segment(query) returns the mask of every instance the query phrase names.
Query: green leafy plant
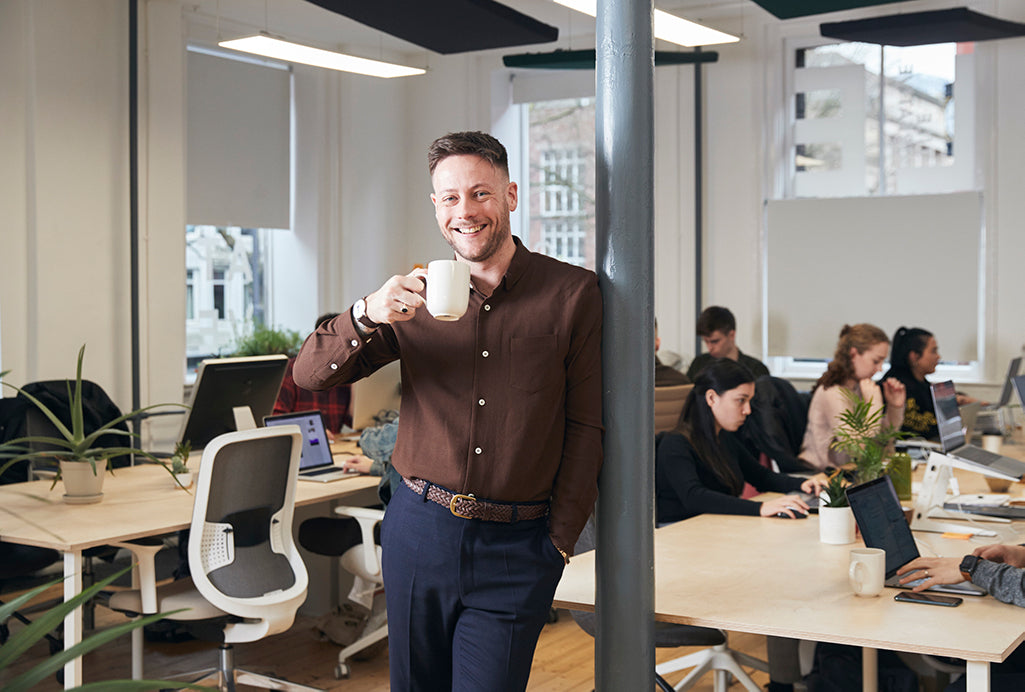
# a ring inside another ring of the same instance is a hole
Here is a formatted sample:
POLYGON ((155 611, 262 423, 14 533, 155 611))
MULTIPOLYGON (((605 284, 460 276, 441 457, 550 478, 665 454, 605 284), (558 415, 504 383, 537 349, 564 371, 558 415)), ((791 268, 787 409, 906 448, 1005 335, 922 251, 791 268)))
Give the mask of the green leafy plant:
POLYGON ((272 328, 260 323, 255 323, 249 333, 237 339, 233 356, 237 357, 281 354, 291 357, 296 356, 303 342, 303 336, 297 331, 272 328))
POLYGON ((864 400, 859 393, 843 389, 843 393, 851 403, 850 407, 837 416, 838 423, 831 446, 835 450, 845 453, 850 457, 855 466, 856 479, 858 483, 866 482, 882 475, 887 450, 891 443, 908 436, 897 428, 883 424, 883 407, 873 408, 871 401, 864 400))
MULTIPOLYGON (((61 669, 67 663, 131 631, 166 617, 168 613, 151 615, 132 620, 98 632, 66 650, 55 653, 29 669, 3 682, 4 692, 27 692, 61 669)), ((132 568, 128 567, 94 584, 71 599, 57 605, 42 614, 25 627, 13 631, 0 650, 0 675, 48 633, 60 626, 67 615, 132 568)), ((72 689, 80 691, 150 690, 162 688, 189 689, 214 689, 189 683, 154 680, 109 680, 85 684, 72 689)), ((60 584, 58 580, 34 589, 0 606, 0 622, 6 621, 12 614, 44 591, 60 584)))
MULTIPOLYGON (((151 454, 128 444, 121 446, 103 446, 99 444, 99 437, 110 434, 132 438, 137 436, 116 426, 149 410, 165 406, 179 406, 186 408, 183 404, 156 404, 126 413, 100 426, 88 435, 85 431, 82 391, 82 369, 85 347, 84 343, 78 353, 75 383, 67 382, 71 427, 66 426, 54 411, 37 398, 15 385, 1 380, 9 371, 0 372, 0 384, 13 389, 34 405, 55 427, 61 436, 29 436, 13 439, 0 446, 1 474, 14 463, 36 458, 47 458, 65 461, 89 463, 95 475, 98 463, 107 464, 112 456, 140 455, 169 469, 151 454)), ((53 483, 61 476, 59 469, 53 483)))
POLYGON ((846 488, 847 482, 841 469, 837 469, 828 477, 824 489, 827 495, 824 506, 829 507, 848 507, 849 505, 846 493, 846 488))
POLYGON ((173 474, 179 474, 190 473, 187 464, 191 451, 191 441, 185 440, 176 443, 171 457, 171 470, 173 474))

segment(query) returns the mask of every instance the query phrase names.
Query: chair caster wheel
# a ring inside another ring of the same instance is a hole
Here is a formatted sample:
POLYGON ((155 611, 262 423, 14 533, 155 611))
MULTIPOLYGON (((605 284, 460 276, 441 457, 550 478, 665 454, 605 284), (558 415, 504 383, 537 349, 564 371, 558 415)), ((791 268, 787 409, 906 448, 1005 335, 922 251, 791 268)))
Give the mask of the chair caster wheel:
POLYGON ((350 676, 350 669, 348 665, 344 663, 340 663, 335 666, 334 673, 335 679, 348 679, 350 676))

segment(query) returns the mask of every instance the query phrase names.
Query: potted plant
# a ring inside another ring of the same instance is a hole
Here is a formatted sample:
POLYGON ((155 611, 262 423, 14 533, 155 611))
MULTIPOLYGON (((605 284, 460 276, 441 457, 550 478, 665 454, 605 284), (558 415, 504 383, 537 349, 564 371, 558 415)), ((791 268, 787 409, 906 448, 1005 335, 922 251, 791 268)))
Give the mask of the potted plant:
POLYGON ((856 537, 854 516, 847 499, 846 492, 847 482, 844 477, 842 470, 837 469, 828 478, 823 493, 825 497, 820 497, 819 516, 819 522, 820 542, 837 545, 844 545, 854 542, 856 537))
POLYGON ((892 443, 907 436, 897 428, 883 424, 884 410, 880 407, 873 409, 872 402, 864 400, 859 393, 844 389, 843 394, 851 401, 851 406, 837 416, 838 424, 830 447, 848 455, 855 467, 855 479, 858 484, 873 480, 884 473, 884 463, 892 443))
POLYGON ((250 332, 237 339, 232 356, 236 357, 266 355, 282 354, 291 358, 296 356, 303 342, 303 336, 297 331, 270 327, 255 321, 250 332))
POLYGON ((5 460, 0 469, 0 474, 13 464, 22 461, 39 458, 56 459, 60 464, 53 481, 63 480, 65 491, 64 502, 79 504, 97 502, 102 499, 102 484, 110 458, 125 455, 140 455, 171 470, 149 453, 128 444, 121 446, 104 446, 99 443, 101 436, 113 434, 131 438, 136 436, 116 426, 154 408, 181 404, 156 404, 126 413, 105 423, 87 434, 85 430, 82 391, 82 367, 85 345, 78 352, 75 384, 68 382, 68 396, 71 427, 66 426, 57 414, 39 399, 20 388, 2 380, 8 371, 0 372, 0 383, 18 392, 40 411, 54 426, 60 436, 28 436, 11 440, 0 447, 0 460, 5 460))
POLYGON ((192 484, 192 474, 187 464, 191 450, 191 442, 187 440, 176 443, 170 460, 171 464, 171 469, 176 485, 184 489, 190 488, 192 484))

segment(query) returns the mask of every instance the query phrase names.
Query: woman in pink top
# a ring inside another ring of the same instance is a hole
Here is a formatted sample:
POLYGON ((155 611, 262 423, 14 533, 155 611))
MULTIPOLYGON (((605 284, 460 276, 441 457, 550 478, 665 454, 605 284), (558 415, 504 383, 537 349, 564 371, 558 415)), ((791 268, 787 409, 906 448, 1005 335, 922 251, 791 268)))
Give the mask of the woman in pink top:
POLYGON ((859 393, 864 400, 872 402, 873 408, 882 408, 885 399, 886 411, 880 425, 899 427, 903 422, 906 397, 904 385, 895 379, 886 379, 881 386, 871 379, 880 371, 889 351, 889 340, 885 332, 873 325, 862 323, 843 327, 834 357, 815 386, 808 413, 808 420, 801 451, 798 456, 811 467, 820 471, 842 466, 850 461, 848 456, 831 448, 835 430, 838 424, 837 416, 853 405, 843 391, 859 393))

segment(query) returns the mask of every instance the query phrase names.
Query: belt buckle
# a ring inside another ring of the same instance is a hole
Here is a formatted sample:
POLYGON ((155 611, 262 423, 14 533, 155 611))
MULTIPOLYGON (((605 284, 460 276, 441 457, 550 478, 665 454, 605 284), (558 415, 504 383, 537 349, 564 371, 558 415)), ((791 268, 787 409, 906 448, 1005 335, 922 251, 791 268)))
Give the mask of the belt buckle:
POLYGON ((477 501, 473 494, 453 494, 449 504, 449 508, 452 514, 460 518, 468 519, 472 519, 475 517, 465 514, 461 514, 456 508, 456 503, 461 499, 477 501))

